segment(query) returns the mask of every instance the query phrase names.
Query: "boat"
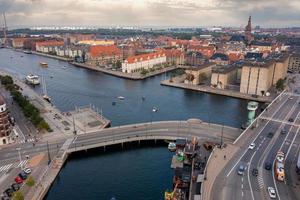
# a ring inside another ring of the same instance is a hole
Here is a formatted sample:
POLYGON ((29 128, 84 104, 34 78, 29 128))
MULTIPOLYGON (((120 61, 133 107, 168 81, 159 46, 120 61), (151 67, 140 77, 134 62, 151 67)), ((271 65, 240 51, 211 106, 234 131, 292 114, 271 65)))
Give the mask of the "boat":
POLYGON ((66 69, 67 67, 68 66, 63 66, 62 69, 66 69))
POLYGON ((48 64, 44 62, 41 62, 39 63, 41 67, 48 67, 48 64))
POLYGON ((24 50, 23 53, 27 54, 31 54, 33 53, 29 50, 24 50))
POLYGON ((39 85, 40 84, 40 80, 39 76, 31 74, 30 74, 26 76, 26 83, 28 84, 35 85, 39 85))
POLYGON ((145 101, 146 98, 143 96, 142 97, 142 101, 145 101))
POLYGON ((154 107, 153 107, 152 111, 155 112, 159 111, 158 110, 158 108, 154 107))
POLYGON ((114 100, 112 103, 113 106, 117 104, 116 103, 114 100))
POLYGON ((116 97, 120 100, 124 100, 126 98, 122 96, 120 96, 116 97))
POLYGON ((49 103, 51 103, 51 99, 48 95, 47 93, 46 82, 44 78, 42 76, 42 80, 43 84, 42 82, 43 90, 43 96, 42 96, 44 100, 45 100, 49 103))
POLYGON ((176 144, 174 142, 170 142, 168 145, 168 147, 169 151, 173 152, 176 151, 176 144))

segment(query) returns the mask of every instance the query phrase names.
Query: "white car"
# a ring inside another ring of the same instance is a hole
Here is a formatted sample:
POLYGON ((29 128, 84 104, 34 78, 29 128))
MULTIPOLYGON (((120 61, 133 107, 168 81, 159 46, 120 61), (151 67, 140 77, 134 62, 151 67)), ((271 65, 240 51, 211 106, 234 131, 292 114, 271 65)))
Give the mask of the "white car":
POLYGON ((30 168, 26 168, 22 170, 27 174, 30 174, 32 172, 30 168))
POLYGON ((272 187, 268 187, 267 189, 270 197, 271 199, 275 199, 276 197, 276 193, 274 188, 272 187))
POLYGON ((253 150, 255 147, 255 143, 252 143, 249 145, 249 149, 253 150))

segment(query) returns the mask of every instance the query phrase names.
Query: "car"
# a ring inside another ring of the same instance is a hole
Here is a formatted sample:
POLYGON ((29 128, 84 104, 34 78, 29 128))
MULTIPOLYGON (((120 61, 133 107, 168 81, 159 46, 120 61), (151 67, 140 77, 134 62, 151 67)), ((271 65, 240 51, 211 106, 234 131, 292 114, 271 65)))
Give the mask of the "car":
POLYGON ((251 143, 248 148, 252 150, 253 149, 255 148, 255 143, 251 143))
POLYGON ((9 197, 13 197, 12 196, 14 192, 12 188, 9 188, 5 190, 4 193, 5 194, 9 197))
POLYGON ((252 171, 252 175, 254 176, 258 176, 258 169, 254 168, 252 171))
POLYGON ((1 200, 10 200, 10 196, 9 198, 5 193, 5 196, 3 196, 2 195, 1 200))
POLYGON ((282 129, 281 132, 281 134, 286 134, 288 132, 284 129, 282 129))
POLYGON ((20 174, 19 172, 19 176, 22 180, 26 180, 27 178, 27 174, 23 172, 21 172, 20 174))
POLYGON ((15 179, 15 181, 18 185, 19 184, 23 183, 23 179, 21 179, 18 175, 15 179))
POLYGON ((274 133, 273 132, 269 132, 267 136, 268 138, 272 138, 274 135, 274 133))
POLYGON ((271 170, 272 169, 272 165, 271 162, 265 162, 265 165, 264 166, 266 170, 271 170))
POLYGON ((13 183, 11 186, 11 187, 14 191, 18 191, 20 189, 20 185, 16 183, 13 183))
POLYGON ((289 121, 290 122, 294 122, 294 119, 293 118, 289 118, 288 122, 289 121))
POLYGON ((241 164, 238 169, 237 173, 239 174, 237 175, 244 175, 244 171, 245 171, 247 167, 245 165, 241 164))
POLYGON ((267 188, 269 196, 271 199, 275 199, 276 197, 276 192, 274 188, 273 187, 269 187, 267 188))
POLYGON ((287 98, 290 100, 291 100, 294 98, 292 97, 287 98))
POLYGON ((28 168, 23 169, 23 172, 26 174, 30 174, 32 172, 30 168, 26 167, 28 168))

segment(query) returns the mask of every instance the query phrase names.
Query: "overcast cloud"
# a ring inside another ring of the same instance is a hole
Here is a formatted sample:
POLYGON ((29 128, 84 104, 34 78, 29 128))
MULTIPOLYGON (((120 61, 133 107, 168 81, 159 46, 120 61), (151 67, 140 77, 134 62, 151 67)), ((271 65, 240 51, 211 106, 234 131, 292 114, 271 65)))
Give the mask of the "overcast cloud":
MULTIPOLYGON (((66 25, 91 26, 185 26, 212 26, 216 25, 231 26, 245 26, 249 15, 251 14, 253 18, 253 24, 268 27, 281 27, 300 26, 300 0, 0 0, 0 11, 6 13, 9 28, 33 26, 48 26, 55 25, 62 26, 66 25)), ((2 17, 0 21, 3 25, 2 17)))

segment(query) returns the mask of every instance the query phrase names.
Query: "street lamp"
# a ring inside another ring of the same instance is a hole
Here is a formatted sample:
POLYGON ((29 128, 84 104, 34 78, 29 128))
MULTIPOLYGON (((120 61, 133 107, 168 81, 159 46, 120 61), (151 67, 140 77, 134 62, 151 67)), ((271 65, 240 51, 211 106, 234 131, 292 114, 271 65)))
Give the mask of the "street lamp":
POLYGON ((19 156, 19 160, 21 169, 23 169, 23 166, 21 156, 21 151, 20 153, 21 148, 19 147, 16 148, 16 149, 18 152, 19 156))

